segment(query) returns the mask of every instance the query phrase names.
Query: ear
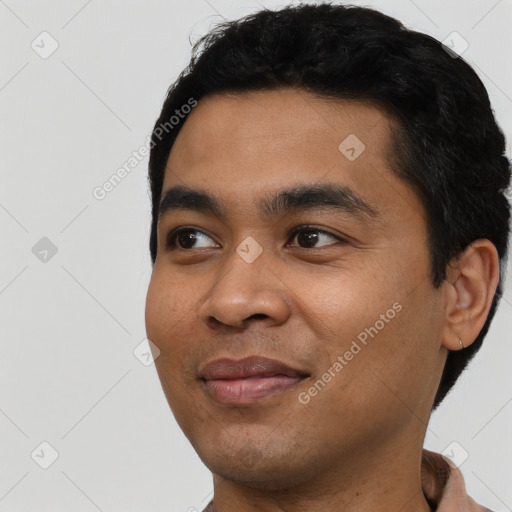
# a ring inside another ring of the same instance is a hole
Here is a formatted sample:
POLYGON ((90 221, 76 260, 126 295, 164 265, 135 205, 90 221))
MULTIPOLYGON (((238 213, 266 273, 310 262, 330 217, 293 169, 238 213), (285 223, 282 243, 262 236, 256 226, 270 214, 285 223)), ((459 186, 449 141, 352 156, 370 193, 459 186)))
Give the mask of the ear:
POLYGON ((499 257, 495 247, 488 239, 478 239, 470 244, 462 254, 452 260, 447 267, 446 288, 446 324, 443 332, 442 345, 449 350, 459 350, 472 344, 475 340, 486 321, 499 280, 499 257))

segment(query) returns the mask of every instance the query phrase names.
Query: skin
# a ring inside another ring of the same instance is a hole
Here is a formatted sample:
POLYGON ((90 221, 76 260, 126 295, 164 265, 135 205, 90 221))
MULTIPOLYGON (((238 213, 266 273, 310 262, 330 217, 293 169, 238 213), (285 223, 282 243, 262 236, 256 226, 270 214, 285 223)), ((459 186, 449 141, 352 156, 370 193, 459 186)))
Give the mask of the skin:
POLYGON ((186 209, 165 214, 158 225, 158 252, 145 303, 147 336, 161 351, 154 362, 166 397, 180 427, 214 477, 214 506, 216 512, 242 511, 430 511, 421 488, 420 461, 426 428, 448 350, 460 350, 459 337, 470 346, 484 324, 498 281, 498 257, 494 247, 488 240, 477 240, 448 267, 448 278, 438 290, 431 284, 425 209, 411 188, 392 173, 390 163, 392 119, 375 104, 325 99, 294 89, 203 97, 189 116, 176 139, 167 164, 163 190, 179 184, 204 189, 224 202, 227 214, 225 219, 186 209), (239 358, 257 355, 278 359, 311 375, 296 386, 247 406, 230 406, 216 402, 206 393, 197 373, 204 363, 222 357, 239 358), (355 217, 340 211, 304 210, 280 218, 263 218, 256 206, 259 198, 294 185, 320 183, 347 184, 379 213, 377 218, 355 217), (351 346, 358 334, 374 324, 396 302, 403 307, 306 405, 298 400, 299 392, 306 392, 351 346), (192 248, 166 247, 168 233, 183 225, 199 230, 201 237, 192 248), (351 162, 337 147, 350 134, 355 134, 367 147, 351 162), (264 250, 256 260, 248 264, 235 250, 250 235, 264 250), (309 246, 302 236, 290 236, 292 229, 307 223, 327 232, 309 246))

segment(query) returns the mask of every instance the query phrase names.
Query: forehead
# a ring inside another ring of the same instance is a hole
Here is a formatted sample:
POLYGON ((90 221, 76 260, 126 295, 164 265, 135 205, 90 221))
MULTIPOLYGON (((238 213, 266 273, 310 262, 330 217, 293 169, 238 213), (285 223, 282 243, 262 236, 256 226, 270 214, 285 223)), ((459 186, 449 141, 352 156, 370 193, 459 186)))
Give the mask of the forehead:
POLYGON ((348 186, 372 204, 395 202, 403 202, 404 196, 413 192, 391 172, 392 131, 395 121, 375 103, 319 97, 296 88, 229 94, 225 93, 208 96, 202 99, 187 118, 174 144, 167 163, 163 187, 164 191, 175 185, 188 185, 213 190, 216 195, 231 198, 234 203, 253 202, 255 194, 259 196, 295 183, 319 184, 324 181, 335 182, 348 186))
POLYGON ((186 159, 191 163, 209 158, 213 155, 227 161, 232 160, 256 153, 259 159, 285 152, 293 152, 299 157, 309 154, 317 158, 322 155, 340 157, 339 144, 350 135, 358 137, 373 154, 377 153, 379 149, 386 150, 391 139, 390 125, 394 122, 376 103, 364 103, 360 101, 318 97, 299 89, 279 89, 238 93, 215 94, 202 99, 188 117, 177 138, 171 152, 170 159, 186 159))

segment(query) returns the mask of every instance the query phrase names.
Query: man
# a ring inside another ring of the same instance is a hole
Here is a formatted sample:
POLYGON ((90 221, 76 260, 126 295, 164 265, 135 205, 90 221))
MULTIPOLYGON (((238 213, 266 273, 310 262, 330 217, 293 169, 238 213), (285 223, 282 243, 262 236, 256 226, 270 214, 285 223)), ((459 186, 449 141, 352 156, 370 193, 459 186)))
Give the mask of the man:
POLYGON ((510 164, 504 155, 504 138, 495 121, 484 86, 469 66, 428 36, 405 29, 399 22, 371 9, 328 5, 303 5, 274 12, 266 10, 217 28, 196 45, 191 63, 171 88, 153 132, 150 165, 153 221, 150 242, 153 270, 146 303, 147 336, 161 352, 155 363, 162 386, 176 420, 214 478, 214 497, 206 511, 420 511, 485 510, 467 496, 461 473, 438 454, 421 450, 430 414, 438 406, 482 343, 501 296, 501 266, 507 253, 510 207, 504 195, 510 181, 510 164))

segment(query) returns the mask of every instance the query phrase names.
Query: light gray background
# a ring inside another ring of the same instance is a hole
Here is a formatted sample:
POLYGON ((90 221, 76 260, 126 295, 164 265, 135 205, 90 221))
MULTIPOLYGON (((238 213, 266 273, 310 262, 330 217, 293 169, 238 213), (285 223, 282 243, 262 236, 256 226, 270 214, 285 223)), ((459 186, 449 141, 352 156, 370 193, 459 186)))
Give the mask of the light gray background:
MULTIPOLYGON (((220 20, 240 17, 261 7, 285 6, 286 2, 204 0, 176 1, 42 1, 0 0, 0 134, 1 138, 0 237, 0 336, 0 511, 186 511, 201 510, 211 497, 211 476, 176 425, 164 397, 153 365, 145 366, 132 352, 145 338, 144 303, 151 270, 149 254, 150 204, 147 183, 147 157, 102 201, 93 198, 92 189, 103 184, 147 139, 169 86, 189 60, 190 43, 220 20), (42 237, 48 237, 59 251, 44 263, 31 250, 42 237), (58 42, 58 49, 45 60, 31 48, 32 41, 49 51, 52 42, 38 35, 45 30, 58 42), (58 458, 47 470, 39 466, 52 455, 44 440, 58 452, 58 458)), ((431 421, 425 446, 440 452, 456 440, 456 455, 470 454, 461 466, 470 495, 496 511, 512 510, 512 392, 510 331, 512 312, 512 287, 508 278, 504 298, 482 350, 431 421)), ((510 62, 512 1, 397 0, 353 3, 375 7, 442 41, 455 30, 470 44, 463 57, 473 64, 487 87, 499 122, 509 140, 512 133, 512 75, 510 62)))

